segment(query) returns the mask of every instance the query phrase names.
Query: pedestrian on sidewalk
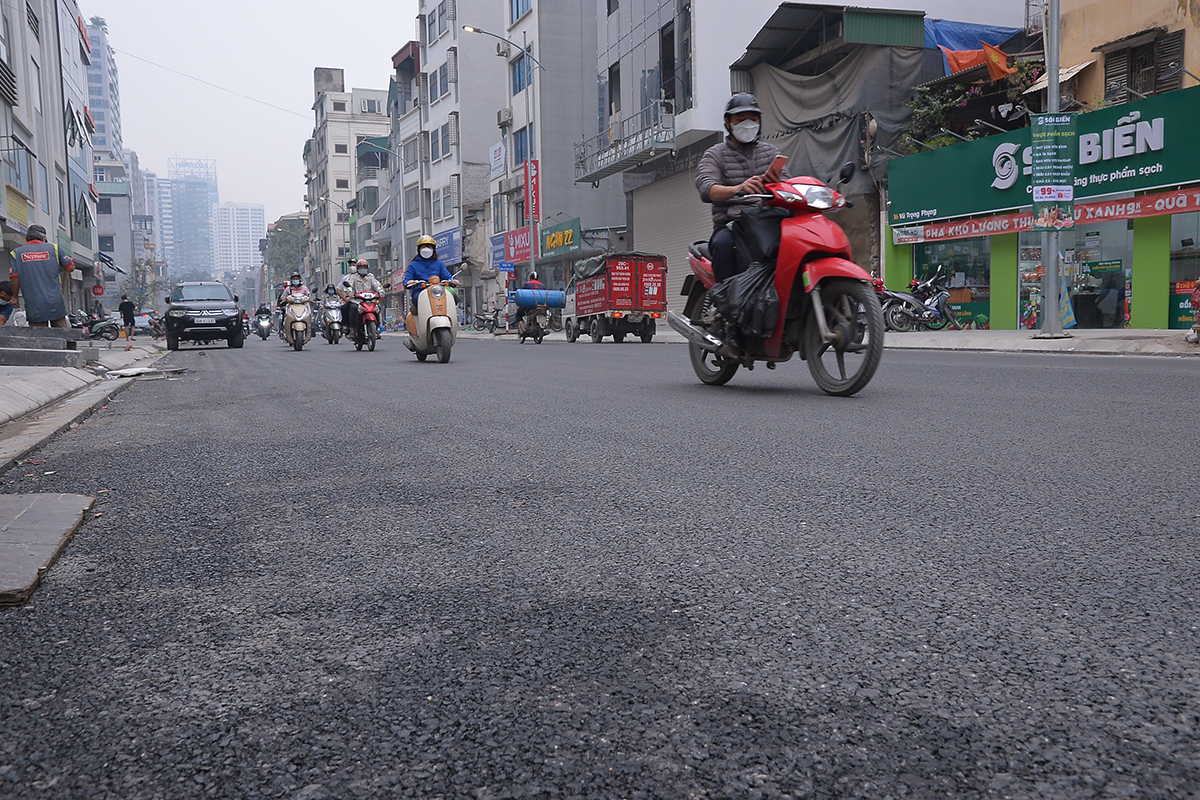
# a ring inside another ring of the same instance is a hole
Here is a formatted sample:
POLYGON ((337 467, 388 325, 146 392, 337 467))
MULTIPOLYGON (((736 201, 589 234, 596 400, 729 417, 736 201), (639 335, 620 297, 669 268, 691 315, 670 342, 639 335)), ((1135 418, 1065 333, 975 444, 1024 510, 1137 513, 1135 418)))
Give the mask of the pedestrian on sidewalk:
POLYGON ((122 321, 126 336, 127 342, 126 351, 131 350, 135 329, 135 307, 132 301, 130 301, 127 295, 122 295, 122 302, 119 304, 118 309, 122 317, 122 321))
POLYGON ((4 326, 13 315, 15 313, 12 301, 13 297, 11 282, 7 281, 0 281, 0 326, 4 326))
POLYGON ((10 253, 10 279, 14 308, 20 308, 20 296, 25 298, 27 323, 31 327, 69 328, 66 303, 59 277, 60 270, 70 273, 75 269, 71 257, 61 252, 58 247, 47 243, 45 229, 39 225, 32 225, 27 229, 25 245, 10 253))

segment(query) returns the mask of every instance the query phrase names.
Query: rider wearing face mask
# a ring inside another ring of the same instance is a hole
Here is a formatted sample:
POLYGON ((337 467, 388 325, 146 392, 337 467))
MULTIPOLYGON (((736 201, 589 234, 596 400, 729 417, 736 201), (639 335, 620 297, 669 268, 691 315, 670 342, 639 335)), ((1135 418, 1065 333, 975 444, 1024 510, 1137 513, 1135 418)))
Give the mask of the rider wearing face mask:
POLYGON ((433 276, 438 276, 442 282, 451 285, 458 285, 447 267, 437 258, 436 247, 436 241, 430 236, 424 235, 417 241, 418 253, 408 267, 404 277, 405 286, 410 288, 411 294, 413 313, 416 314, 417 299, 423 288, 419 283, 426 282, 433 276))
POLYGON ((764 184, 778 181, 782 176, 779 171, 774 171, 772 161, 781 153, 777 147, 759 140, 761 129, 761 111, 753 94, 736 92, 728 101, 724 115, 724 125, 728 135, 724 141, 708 149, 701 158, 696 175, 696 185, 702 201, 712 204, 714 231, 710 243, 714 275, 719 282, 739 272, 735 256, 733 233, 725 226, 741 213, 746 205, 758 204, 758 200, 737 197, 738 193, 759 194, 764 191, 764 184))
POLYGON ((343 281, 346 286, 343 309, 343 316, 352 330, 357 330, 359 323, 358 302, 354 297, 361 292, 374 292, 382 298, 383 292, 382 284, 370 273, 368 262, 364 259, 359 259, 355 265, 355 271, 348 276, 348 283, 343 277, 343 281))

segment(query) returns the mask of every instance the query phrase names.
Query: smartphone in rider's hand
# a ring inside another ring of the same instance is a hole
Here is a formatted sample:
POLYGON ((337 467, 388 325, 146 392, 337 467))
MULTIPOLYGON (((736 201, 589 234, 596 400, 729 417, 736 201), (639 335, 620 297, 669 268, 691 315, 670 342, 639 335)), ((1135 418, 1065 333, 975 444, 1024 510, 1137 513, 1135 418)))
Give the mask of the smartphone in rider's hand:
POLYGON ((783 170, 788 160, 787 156, 781 154, 776 156, 767 170, 762 177, 765 182, 777 182, 782 176, 783 170))

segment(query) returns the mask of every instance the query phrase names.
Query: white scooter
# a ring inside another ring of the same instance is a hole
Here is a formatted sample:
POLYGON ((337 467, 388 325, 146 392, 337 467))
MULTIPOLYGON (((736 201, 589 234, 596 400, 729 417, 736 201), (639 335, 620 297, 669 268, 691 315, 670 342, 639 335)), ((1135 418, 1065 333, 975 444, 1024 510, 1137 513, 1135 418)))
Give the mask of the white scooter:
POLYGON ((295 351, 301 351, 304 345, 308 343, 312 335, 312 317, 310 305, 311 296, 303 293, 291 293, 284 298, 285 306, 283 314, 282 331, 285 341, 293 347, 295 351))
POLYGON ((455 298, 449 287, 457 284, 457 280, 443 284, 438 276, 433 276, 427 281, 413 281, 407 284, 410 288, 416 285, 423 289, 418 296, 415 316, 411 311, 406 318, 406 326, 409 336, 404 340, 404 344, 422 363, 430 354, 436 354, 440 363, 446 363, 450 361, 452 347, 457 338, 458 316, 455 298))
POLYGON ((323 304, 323 331, 324 337, 329 344, 337 344, 342 336, 342 301, 336 297, 327 297, 323 304))

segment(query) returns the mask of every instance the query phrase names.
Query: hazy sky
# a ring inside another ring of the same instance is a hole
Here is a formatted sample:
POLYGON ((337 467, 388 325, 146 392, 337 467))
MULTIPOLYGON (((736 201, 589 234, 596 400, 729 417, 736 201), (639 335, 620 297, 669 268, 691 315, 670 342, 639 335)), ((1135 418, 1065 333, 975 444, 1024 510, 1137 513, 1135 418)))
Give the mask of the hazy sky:
POLYGON ((353 3, 309 0, 79 0, 84 18, 105 17, 113 48, 295 112, 291 114, 210 87, 116 52, 120 82, 123 146, 137 151, 142 168, 166 176, 168 158, 212 158, 217 164, 221 201, 265 204, 267 221, 303 209, 304 190, 302 149, 312 130, 312 74, 315 66, 343 67, 348 87, 387 89, 391 55, 414 37, 417 0, 365 0, 353 3))

